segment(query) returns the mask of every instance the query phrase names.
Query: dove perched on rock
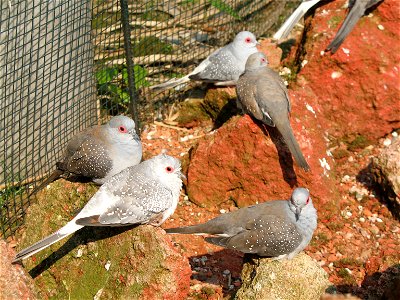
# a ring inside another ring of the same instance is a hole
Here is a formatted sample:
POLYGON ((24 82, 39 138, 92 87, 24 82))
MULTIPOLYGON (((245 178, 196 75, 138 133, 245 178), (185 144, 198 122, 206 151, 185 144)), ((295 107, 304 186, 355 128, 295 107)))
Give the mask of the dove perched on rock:
POLYGON ((174 78, 164 83, 152 86, 151 89, 157 91, 167 90, 190 81, 190 80, 206 82, 221 86, 234 85, 241 74, 244 70, 247 58, 253 53, 258 52, 257 47, 258 43, 254 34, 247 31, 239 32, 231 43, 215 51, 198 65, 191 73, 181 78, 174 78))
POLYGON ((329 51, 333 54, 336 52, 345 39, 352 30, 360 18, 364 15, 366 10, 383 0, 349 0, 349 6, 350 10, 349 12, 333 40, 328 46, 325 50, 329 51))
POLYGON ((303 0, 303 1, 299 6, 284 23, 281 27, 275 34, 273 38, 277 40, 288 38, 287 37, 293 28, 305 14, 310 8, 317 4, 320 0, 303 0))
POLYGON ((127 116, 114 116, 107 124, 94 126, 86 129, 71 138, 66 147, 63 157, 60 162, 56 162, 56 169, 43 183, 33 190, 32 195, 40 190, 63 175, 83 176, 91 179, 98 184, 103 184, 107 179, 128 167, 139 164, 142 158, 142 144, 135 130, 135 122, 127 116))
POLYGON ((71 234, 85 226, 125 226, 135 224, 147 224, 158 226, 162 224, 176 209, 182 185, 181 174, 181 165, 179 160, 165 154, 161 154, 136 165, 125 169, 112 177, 102 185, 96 193, 76 216, 63 227, 56 232, 18 253, 13 262, 26 258, 71 234))
POLYGON ((288 117, 291 107, 287 89, 279 74, 267 67, 268 63, 265 54, 258 52, 250 56, 247 61, 245 71, 240 77, 237 83, 236 88, 238 99, 238 106, 253 117, 267 125, 277 128, 283 137, 285 142, 296 161, 299 166, 308 171, 310 168, 302 153, 300 148, 293 134, 288 117))
POLYGON ((207 242, 227 248, 237 250, 246 253, 250 253, 280 259, 286 258, 291 259, 308 245, 317 226, 317 213, 314 207, 308 190, 304 188, 296 188, 293 192, 290 200, 276 200, 242 208, 232 212, 221 215, 205 223, 191 226, 167 229, 166 233, 197 234, 208 234, 212 236, 204 238, 207 242))

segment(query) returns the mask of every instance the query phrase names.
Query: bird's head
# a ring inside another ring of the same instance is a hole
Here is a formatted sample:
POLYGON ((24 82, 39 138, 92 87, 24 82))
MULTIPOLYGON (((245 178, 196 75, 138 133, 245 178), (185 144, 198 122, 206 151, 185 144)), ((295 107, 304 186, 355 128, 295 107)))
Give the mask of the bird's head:
POLYGON ((181 164, 179 160, 175 158, 164 153, 161 153, 151 159, 152 170, 153 176, 157 178, 163 185, 167 187, 172 187, 169 185, 176 185, 180 188, 182 184, 182 178, 186 178, 181 172, 181 164))
POLYGON ((264 53, 260 52, 258 52, 251 54, 248 58, 245 67, 246 71, 249 71, 258 69, 264 67, 268 65, 268 61, 266 56, 264 53))
POLYGON ((239 32, 235 37, 233 41, 233 44, 237 47, 245 48, 250 49, 256 49, 256 46, 260 44, 259 43, 256 38, 254 34, 248 31, 241 31, 243 32, 239 32))
POLYGON ((308 205, 312 205, 312 201, 310 195, 309 190, 305 188, 296 188, 293 192, 290 201, 292 210, 293 209, 294 209, 296 220, 298 220, 300 216, 302 209, 308 205))
POLYGON ((124 116, 120 115, 112 118, 108 123, 112 131, 112 133, 118 137, 118 139, 124 139, 131 140, 132 138, 137 141, 141 141, 140 140, 135 130, 135 123, 131 118, 124 116))

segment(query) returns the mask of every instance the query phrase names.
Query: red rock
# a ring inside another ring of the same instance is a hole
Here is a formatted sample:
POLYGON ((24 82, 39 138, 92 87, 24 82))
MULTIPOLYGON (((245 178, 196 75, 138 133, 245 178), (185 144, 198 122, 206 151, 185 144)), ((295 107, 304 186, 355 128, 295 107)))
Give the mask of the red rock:
POLYGON ((328 188, 333 186, 327 183, 331 180, 324 174, 325 170, 321 166, 319 159, 324 159, 332 166, 332 160, 326 154, 325 142, 323 138, 323 134, 318 128, 317 122, 319 121, 311 112, 307 111, 301 114, 301 109, 305 110, 305 105, 303 101, 297 101, 293 108, 292 125, 297 139, 311 167, 312 172, 304 172, 294 164, 295 175, 290 165, 286 161, 281 169, 277 149, 271 140, 249 116, 234 117, 220 128, 213 134, 205 137, 192 152, 188 173, 188 182, 187 191, 191 200, 199 204, 207 206, 214 206, 229 201, 235 202, 239 207, 264 201, 268 199, 286 199, 291 195, 292 186, 297 185, 308 187, 317 203, 324 203, 333 198, 332 193, 328 188))
POLYGON ((34 291, 33 281, 31 277, 26 275, 21 265, 15 264, 11 264, 11 262, 15 256, 15 251, 4 241, 0 240, 0 299, 37 299, 35 289, 34 291))
POLYGON ((293 89, 302 91, 316 109, 319 114, 331 124, 325 128, 328 134, 337 138, 342 138, 347 136, 362 135, 373 141, 389 133, 400 126, 400 106, 398 101, 400 89, 399 81, 400 59, 400 51, 392 51, 399 46, 398 14, 393 13, 400 10, 400 1, 394 0, 384 1, 374 12, 374 18, 364 17, 355 27, 336 54, 325 53, 322 57, 321 53, 332 39, 337 31, 337 26, 330 28, 334 17, 342 15, 343 19, 347 11, 341 8, 346 0, 337 0, 317 8, 314 18, 307 19, 306 26, 309 30, 305 37, 306 43, 297 51, 306 53, 305 58, 308 62, 298 75, 297 85, 293 89), (350 52, 346 54, 341 48, 347 48, 350 52), (377 29, 379 24, 384 26, 384 30, 377 29), (331 78, 335 71, 337 79, 331 78), (309 99, 312 94, 315 99, 309 99))

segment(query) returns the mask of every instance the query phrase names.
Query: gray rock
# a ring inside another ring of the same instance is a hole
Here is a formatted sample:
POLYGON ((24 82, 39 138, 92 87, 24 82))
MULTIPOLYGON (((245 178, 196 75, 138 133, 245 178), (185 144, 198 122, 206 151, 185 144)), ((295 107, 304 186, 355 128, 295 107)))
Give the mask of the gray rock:
POLYGON ((400 139, 398 138, 393 140, 391 144, 381 152, 379 156, 373 158, 371 166, 371 172, 373 175, 375 182, 380 185, 383 192, 385 198, 389 203, 391 207, 391 210, 394 216, 400 219, 400 139))
POLYGON ((268 299, 303 300, 312 300, 319 299, 324 292, 331 284, 328 279, 327 273, 310 257, 303 253, 301 253, 291 260, 273 261, 267 258, 250 260, 244 264, 242 272, 242 278, 243 284, 236 294, 235 299, 240 300, 252 300, 260 299, 264 300, 268 299))

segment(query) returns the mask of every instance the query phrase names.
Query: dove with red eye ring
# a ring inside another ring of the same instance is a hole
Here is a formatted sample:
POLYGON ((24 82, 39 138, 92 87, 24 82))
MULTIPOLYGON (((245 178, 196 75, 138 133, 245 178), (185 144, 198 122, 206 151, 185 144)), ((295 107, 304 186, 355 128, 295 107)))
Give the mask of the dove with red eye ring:
POLYGON ((85 129, 71 138, 67 145, 62 158, 56 164, 56 168, 52 174, 41 184, 32 191, 31 195, 36 193, 50 183, 61 177, 68 178, 74 178, 79 177, 87 178, 98 184, 102 184, 109 178, 126 168, 132 166, 139 164, 142 158, 142 145, 140 139, 135 130, 135 123, 131 118, 121 115, 111 118, 109 122, 103 125, 98 125, 85 129))
POLYGON ((209 235, 204 239, 208 242, 223 247, 240 251, 245 253, 256 254, 260 256, 271 257, 278 260, 283 259, 291 259, 306 247, 309 243, 317 226, 317 212, 312 202, 309 191, 305 188, 295 188, 289 200, 281 200, 269 201, 246 207, 241 208, 232 212, 223 214, 205 223, 182 227, 172 228, 166 229, 166 232, 172 234, 204 234, 209 235))
POLYGON ((175 78, 163 83, 151 86, 150 89, 154 91, 161 91, 183 85, 191 80, 212 83, 217 86, 228 86, 235 85, 239 77, 244 71, 247 58, 252 54, 258 52, 257 46, 259 43, 254 34, 248 31, 242 31, 237 34, 232 42, 225 46, 213 52, 204 60, 191 72, 186 76, 179 78, 175 78))
POLYGON ((126 168, 106 181, 93 196, 76 216, 64 226, 54 233, 38 242, 20 251, 15 257, 14 262, 24 259, 38 252, 80 229, 86 226, 106 226, 115 227, 126 226, 136 224, 147 224, 155 226, 160 226, 167 218, 173 214, 178 204, 182 182, 181 164, 179 160, 171 156, 164 154, 160 154, 137 165, 126 168))

